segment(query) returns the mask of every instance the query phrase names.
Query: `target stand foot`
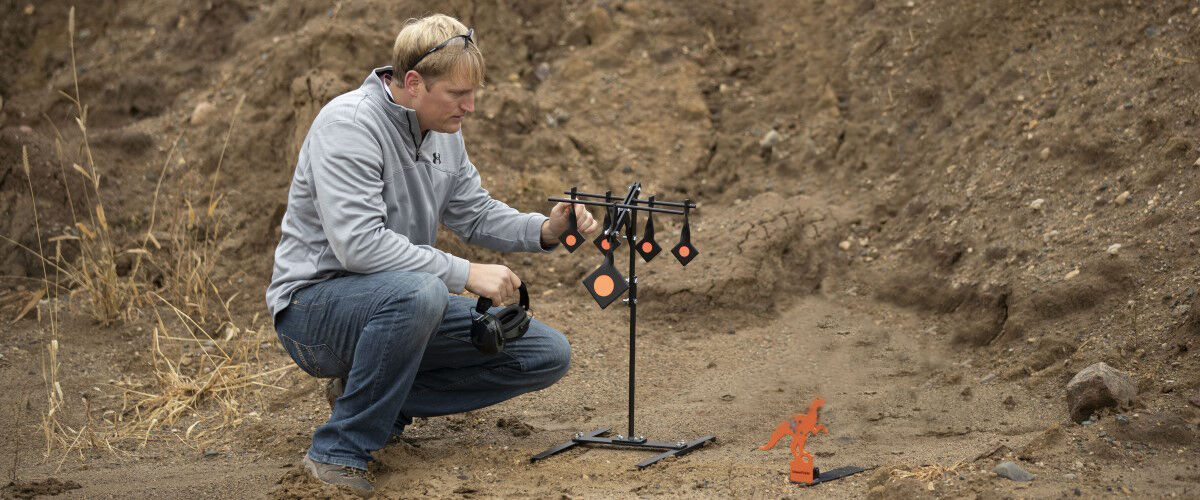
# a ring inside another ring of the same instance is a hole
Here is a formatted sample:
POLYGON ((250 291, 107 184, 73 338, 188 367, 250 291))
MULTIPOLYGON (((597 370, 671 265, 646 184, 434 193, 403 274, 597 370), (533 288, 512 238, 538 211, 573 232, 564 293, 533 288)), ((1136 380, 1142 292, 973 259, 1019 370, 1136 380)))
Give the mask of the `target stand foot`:
POLYGON ((689 442, 685 441, 671 442, 649 440, 643 437, 628 437, 619 435, 607 438, 610 428, 605 427, 586 433, 578 433, 569 441, 555 446, 531 457, 530 462, 536 462, 581 445, 602 445, 623 448, 632 448, 658 451, 666 450, 637 464, 637 469, 643 469, 666 458, 685 455, 715 440, 715 436, 710 435, 689 442))

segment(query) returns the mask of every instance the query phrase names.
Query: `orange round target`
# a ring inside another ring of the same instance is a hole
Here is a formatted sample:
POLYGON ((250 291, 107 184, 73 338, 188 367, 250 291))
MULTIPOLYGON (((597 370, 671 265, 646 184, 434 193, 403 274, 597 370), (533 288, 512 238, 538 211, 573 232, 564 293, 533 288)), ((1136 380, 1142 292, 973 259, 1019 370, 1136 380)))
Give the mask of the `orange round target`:
POLYGON ((610 250, 611 245, 609 241, 607 239, 602 241, 601 245, 604 250, 610 250))
POLYGON ((681 257, 688 257, 690 253, 690 250, 688 246, 683 246, 679 248, 678 252, 681 257))
POLYGON ((573 235, 567 235, 565 239, 566 244, 569 246, 575 246, 577 241, 575 236, 573 235))
POLYGON ((652 251, 653 249, 653 245, 649 242, 643 242, 641 247, 643 252, 648 253, 652 251))
POLYGON ((593 290, 598 296, 605 297, 611 294, 614 290, 615 284, 611 276, 605 275, 600 275, 595 280, 593 284, 594 290, 593 290))

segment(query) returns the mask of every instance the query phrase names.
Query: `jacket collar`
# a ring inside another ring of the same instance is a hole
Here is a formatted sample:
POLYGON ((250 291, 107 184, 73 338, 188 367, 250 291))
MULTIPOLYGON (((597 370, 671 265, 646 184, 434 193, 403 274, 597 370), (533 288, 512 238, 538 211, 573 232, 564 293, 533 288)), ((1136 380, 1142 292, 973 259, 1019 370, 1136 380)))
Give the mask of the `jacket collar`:
POLYGON ((393 102, 384 82, 383 75, 392 73, 392 66, 385 66, 374 69, 368 76, 361 87, 378 106, 383 109, 399 130, 409 132, 404 135, 405 142, 413 146, 414 153, 418 156, 424 138, 418 121, 416 111, 412 109, 393 102))

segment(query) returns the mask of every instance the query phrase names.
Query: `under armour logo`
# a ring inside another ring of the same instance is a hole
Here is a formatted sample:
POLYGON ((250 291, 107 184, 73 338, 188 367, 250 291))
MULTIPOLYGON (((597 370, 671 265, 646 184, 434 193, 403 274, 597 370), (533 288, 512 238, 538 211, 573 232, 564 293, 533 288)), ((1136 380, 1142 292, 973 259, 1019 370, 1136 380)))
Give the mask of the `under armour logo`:
POLYGON ((440 154, 436 152, 435 151, 432 155, 433 163, 438 164, 440 164, 441 160, 440 158, 440 154))

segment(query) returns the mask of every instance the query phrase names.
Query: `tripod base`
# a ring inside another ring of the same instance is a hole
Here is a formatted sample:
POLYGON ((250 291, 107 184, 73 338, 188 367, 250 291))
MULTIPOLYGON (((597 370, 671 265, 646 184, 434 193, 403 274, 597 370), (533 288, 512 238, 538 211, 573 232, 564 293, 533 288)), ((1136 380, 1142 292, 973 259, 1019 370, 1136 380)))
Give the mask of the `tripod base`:
POLYGON ((532 457, 530 461, 535 462, 578 446, 591 444, 652 450, 667 450, 655 456, 638 463, 637 468, 642 469, 666 458, 685 455, 703 446, 710 441, 715 441, 715 436, 707 436, 688 442, 682 441, 674 442, 652 441, 642 437, 627 437, 619 435, 614 437, 601 437, 608 434, 610 428, 606 427, 594 430, 588 433, 577 433, 570 441, 555 446, 532 457))

